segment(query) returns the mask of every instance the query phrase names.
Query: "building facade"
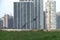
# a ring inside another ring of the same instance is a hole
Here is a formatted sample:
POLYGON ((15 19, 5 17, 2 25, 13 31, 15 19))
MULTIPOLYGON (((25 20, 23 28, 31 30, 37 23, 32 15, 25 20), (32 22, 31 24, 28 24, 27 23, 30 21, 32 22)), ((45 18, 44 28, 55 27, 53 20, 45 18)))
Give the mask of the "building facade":
POLYGON ((3 28, 8 28, 8 19, 9 15, 4 15, 3 20, 3 28))
POLYGON ((13 17, 8 15, 7 13, 5 16, 4 14, 3 21, 3 29, 9 29, 13 28, 13 17))
POLYGON ((13 16, 9 16, 8 21, 8 29, 14 29, 13 24, 13 16))
POLYGON ((35 29, 39 30, 44 28, 44 24, 43 13, 43 0, 21 0, 18 2, 14 2, 14 25, 15 29, 35 29))
POLYGON ((46 12, 45 11, 43 12, 44 16, 44 28, 46 31, 46 12))
POLYGON ((3 27, 3 21, 1 17, 0 19, 0 29, 4 28, 3 27))
POLYGON ((56 28, 56 1, 52 0, 47 0, 46 5, 46 26, 47 30, 55 30, 56 28))
POLYGON ((56 16, 56 21, 57 27, 55 28, 60 29, 60 12, 58 12, 56 16))

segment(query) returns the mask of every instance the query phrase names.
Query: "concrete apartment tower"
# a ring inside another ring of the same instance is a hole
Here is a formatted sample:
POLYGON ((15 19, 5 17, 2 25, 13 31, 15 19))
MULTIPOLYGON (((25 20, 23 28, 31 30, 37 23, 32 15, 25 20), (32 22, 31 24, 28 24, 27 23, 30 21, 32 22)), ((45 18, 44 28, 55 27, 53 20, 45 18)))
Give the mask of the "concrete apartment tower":
POLYGON ((34 29, 39 30, 44 28, 44 24, 43 13, 43 0, 19 0, 19 2, 14 2, 14 25, 15 29, 29 29, 36 30, 34 29))
POLYGON ((4 15, 3 20, 3 28, 8 28, 8 21, 9 15, 4 15))
POLYGON ((56 1, 52 0, 47 0, 46 5, 46 28, 48 31, 53 30, 57 29, 56 28, 56 1))
POLYGON ((13 16, 11 16, 7 14, 5 16, 4 14, 3 21, 3 28, 6 29, 6 28, 11 29, 13 28, 13 16))

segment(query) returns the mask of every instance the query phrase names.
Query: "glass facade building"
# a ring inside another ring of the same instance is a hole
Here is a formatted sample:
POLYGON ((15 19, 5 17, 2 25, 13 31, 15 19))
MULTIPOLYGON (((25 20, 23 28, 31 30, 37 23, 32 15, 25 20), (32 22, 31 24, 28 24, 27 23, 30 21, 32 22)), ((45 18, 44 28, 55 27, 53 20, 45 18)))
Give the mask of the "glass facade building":
POLYGON ((57 25, 56 29, 60 29, 60 12, 58 12, 56 16, 56 27, 57 25))
POLYGON ((43 11, 43 0, 21 0, 18 2, 14 2, 14 28, 17 29, 37 29, 37 30, 45 28, 44 27, 44 23, 43 14, 44 16, 43 11))

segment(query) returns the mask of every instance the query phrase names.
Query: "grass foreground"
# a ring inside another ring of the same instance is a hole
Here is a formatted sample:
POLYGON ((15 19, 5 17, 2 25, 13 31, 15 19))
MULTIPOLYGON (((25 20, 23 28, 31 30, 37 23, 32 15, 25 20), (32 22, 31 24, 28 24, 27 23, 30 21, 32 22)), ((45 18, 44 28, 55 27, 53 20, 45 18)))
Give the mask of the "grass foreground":
POLYGON ((37 31, 19 31, 21 32, 17 31, 19 32, 15 31, 14 32, 10 31, 12 32, 4 31, 0 31, 0 40, 60 40, 60 32, 49 32, 37 31))

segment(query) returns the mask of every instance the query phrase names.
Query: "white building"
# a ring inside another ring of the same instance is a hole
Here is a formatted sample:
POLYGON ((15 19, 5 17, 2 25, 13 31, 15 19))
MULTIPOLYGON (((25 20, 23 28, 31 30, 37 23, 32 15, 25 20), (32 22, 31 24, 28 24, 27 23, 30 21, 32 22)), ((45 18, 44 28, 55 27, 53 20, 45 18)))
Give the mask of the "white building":
POLYGON ((49 30, 55 30, 56 28, 56 1, 52 0, 47 0, 46 5, 46 29, 49 30))
POLYGON ((4 15, 3 20, 3 28, 8 28, 8 19, 9 15, 4 15))
POLYGON ((13 16, 8 15, 7 13, 5 16, 4 14, 3 21, 3 27, 4 29, 8 28, 9 29, 13 28, 13 16))

